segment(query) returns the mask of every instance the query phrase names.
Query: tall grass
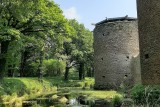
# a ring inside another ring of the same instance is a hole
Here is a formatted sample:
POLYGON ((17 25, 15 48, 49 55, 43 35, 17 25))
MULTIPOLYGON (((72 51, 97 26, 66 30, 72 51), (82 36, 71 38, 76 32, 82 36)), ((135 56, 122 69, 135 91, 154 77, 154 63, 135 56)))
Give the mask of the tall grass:
POLYGON ((146 107, 160 107, 160 86, 153 86, 149 85, 151 86, 136 85, 135 88, 134 86, 131 92, 131 96, 137 106, 146 107))
POLYGON ((34 98, 50 92, 55 92, 56 94, 57 88, 58 87, 53 86, 49 81, 43 80, 42 81, 44 82, 39 82, 37 78, 4 78, 0 85, 0 103, 10 102, 8 103, 13 106, 20 105, 21 105, 23 100, 34 98))

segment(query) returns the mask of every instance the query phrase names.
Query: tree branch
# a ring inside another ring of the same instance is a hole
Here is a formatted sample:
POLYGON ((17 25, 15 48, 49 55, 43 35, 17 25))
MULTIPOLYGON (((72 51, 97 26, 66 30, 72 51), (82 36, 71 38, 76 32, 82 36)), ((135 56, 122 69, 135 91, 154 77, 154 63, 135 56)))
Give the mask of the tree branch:
POLYGON ((22 30, 21 33, 25 33, 32 32, 38 32, 47 31, 43 29, 37 29, 35 30, 22 30))

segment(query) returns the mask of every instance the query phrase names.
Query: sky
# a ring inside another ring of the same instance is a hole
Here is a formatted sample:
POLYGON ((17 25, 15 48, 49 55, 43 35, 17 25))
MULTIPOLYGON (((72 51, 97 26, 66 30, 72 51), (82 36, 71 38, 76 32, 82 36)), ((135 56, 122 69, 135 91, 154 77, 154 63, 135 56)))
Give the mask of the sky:
POLYGON ((64 16, 69 19, 74 19, 78 20, 79 23, 83 23, 85 26, 87 28, 92 31, 94 29, 94 25, 91 25, 97 23, 107 18, 120 17, 126 16, 127 15, 130 17, 137 17, 136 6, 136 0, 54 0, 55 3, 58 4, 63 11, 64 16))

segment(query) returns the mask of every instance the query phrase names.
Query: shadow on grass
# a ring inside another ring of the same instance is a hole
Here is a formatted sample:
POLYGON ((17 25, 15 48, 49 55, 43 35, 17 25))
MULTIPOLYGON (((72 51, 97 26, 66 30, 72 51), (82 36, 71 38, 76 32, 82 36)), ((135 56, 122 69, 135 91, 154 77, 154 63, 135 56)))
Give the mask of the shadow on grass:
POLYGON ((43 80, 48 82, 53 86, 57 86, 57 88, 61 88, 70 87, 75 88, 73 87, 78 88, 84 88, 82 87, 88 88, 92 88, 94 84, 94 80, 95 79, 91 78, 88 77, 83 80, 73 79, 71 79, 67 81, 64 80, 63 77, 45 77, 47 78, 43 78, 43 80))
POLYGON ((48 78, 43 78, 43 80, 48 81, 52 86, 63 87, 82 87, 84 83, 84 81, 80 80, 73 80, 73 79, 66 81, 61 77, 46 77, 48 78))

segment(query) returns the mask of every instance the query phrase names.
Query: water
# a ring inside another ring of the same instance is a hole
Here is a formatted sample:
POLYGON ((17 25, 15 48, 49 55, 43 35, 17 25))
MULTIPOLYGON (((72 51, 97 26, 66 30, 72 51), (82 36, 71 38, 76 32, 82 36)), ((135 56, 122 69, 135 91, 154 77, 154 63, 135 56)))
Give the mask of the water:
POLYGON ((50 98, 37 98, 37 99, 30 101, 25 101, 25 104, 23 104, 24 106, 22 107, 31 107, 29 106, 40 107, 47 107, 51 106, 58 107, 89 107, 89 105, 82 105, 78 102, 77 98, 68 99, 70 100, 67 102, 67 104, 60 103, 58 100, 56 101, 50 98), (33 103, 31 102, 34 102, 34 105, 32 105, 33 103), (36 106, 35 106, 35 102, 36 102, 36 106), (27 102, 29 103, 26 103, 27 102))
MULTIPOLYGON (((68 93, 67 94, 61 93, 57 94, 59 95, 55 95, 53 94, 48 96, 36 98, 37 99, 32 99, 27 101, 23 101, 23 106, 21 107, 53 107, 51 106, 56 107, 98 107, 94 105, 98 104, 97 103, 97 101, 99 105, 100 103, 103 104, 104 102, 105 101, 101 100, 100 101, 96 99, 97 100, 88 100, 88 98, 83 95, 72 95, 68 93), (53 96, 57 96, 57 99, 56 97, 54 98, 53 96), (65 103, 64 101, 65 99, 65 103)), ((7 105, 1 106, 0 104, 0 107, 14 107, 12 106, 7 105)), ((108 107, 110 106, 106 106, 104 107, 108 107)))
POLYGON ((66 106, 71 107, 90 107, 87 105, 81 105, 78 101, 77 99, 73 98, 74 99, 70 99, 69 104, 66 106))
POLYGON ((79 103, 78 102, 76 99, 70 99, 69 103, 72 107, 72 105, 78 106, 79 103))

